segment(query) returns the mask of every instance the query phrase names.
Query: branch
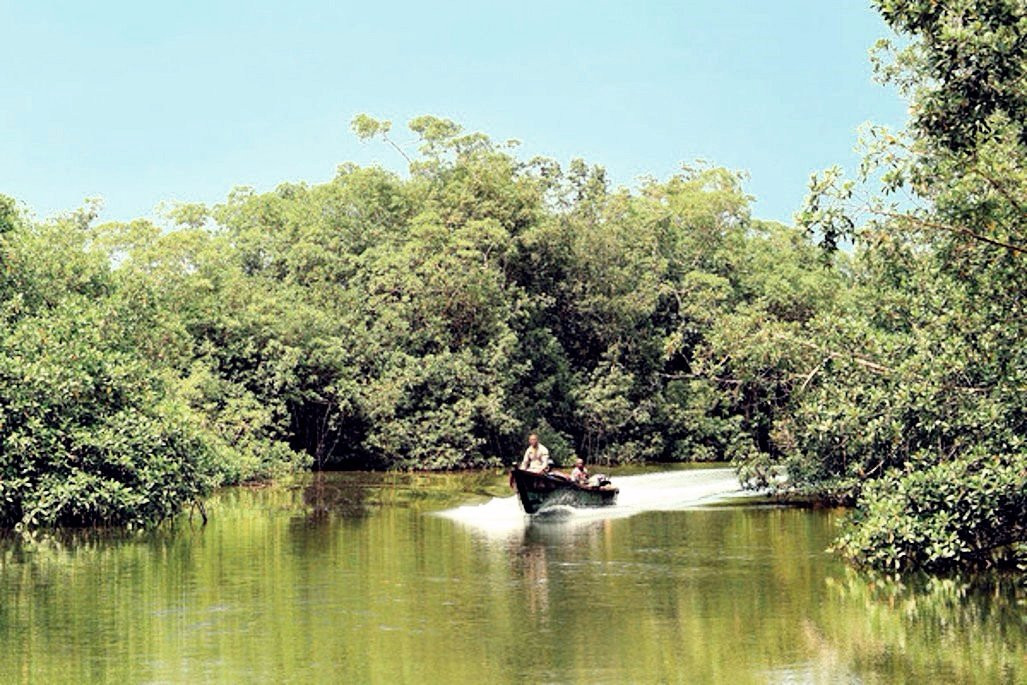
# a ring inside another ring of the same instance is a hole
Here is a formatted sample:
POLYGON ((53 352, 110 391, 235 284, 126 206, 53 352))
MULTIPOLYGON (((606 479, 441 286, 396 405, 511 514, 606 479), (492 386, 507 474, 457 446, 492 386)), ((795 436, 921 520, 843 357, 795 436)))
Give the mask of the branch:
POLYGON ((413 164, 413 161, 405 151, 392 140, 388 135, 383 133, 382 135, 383 139, 393 147, 406 160, 408 164, 413 164))
POLYGON ((802 384, 799 389, 799 394, 805 390, 816 375, 824 366, 827 360, 827 358, 820 362, 806 375, 802 384))
POLYGON ((774 335, 773 339, 784 342, 795 343, 802 345, 819 352, 829 359, 846 358, 866 368, 882 374, 889 374, 895 371, 891 368, 877 363, 871 360, 854 353, 849 352, 845 353, 828 350, 819 346, 814 343, 778 335, 774 335))
POLYGON ((975 232, 968 228, 961 226, 957 226, 930 221, 905 214, 880 210, 871 210, 877 214, 897 220, 903 220, 915 223, 922 227, 946 231, 965 235, 982 242, 1023 254, 1027 254, 1027 248, 993 239, 975 232))
POLYGON ((1000 194, 1018 211, 1022 214, 1027 214, 1021 204, 1009 190, 1001 183, 979 167, 976 170, 979 175, 984 178, 993 189, 1000 194))

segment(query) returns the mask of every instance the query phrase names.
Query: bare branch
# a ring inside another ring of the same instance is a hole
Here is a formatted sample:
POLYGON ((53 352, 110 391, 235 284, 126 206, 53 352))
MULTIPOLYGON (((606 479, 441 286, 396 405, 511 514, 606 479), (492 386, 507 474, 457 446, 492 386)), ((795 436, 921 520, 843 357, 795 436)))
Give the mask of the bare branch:
POLYGON ((906 214, 881 210, 873 210, 876 214, 900 221, 906 221, 917 224, 921 227, 945 231, 965 235, 981 242, 1022 254, 1027 254, 1027 247, 1020 246, 990 238, 963 226, 952 225, 928 220, 906 214))

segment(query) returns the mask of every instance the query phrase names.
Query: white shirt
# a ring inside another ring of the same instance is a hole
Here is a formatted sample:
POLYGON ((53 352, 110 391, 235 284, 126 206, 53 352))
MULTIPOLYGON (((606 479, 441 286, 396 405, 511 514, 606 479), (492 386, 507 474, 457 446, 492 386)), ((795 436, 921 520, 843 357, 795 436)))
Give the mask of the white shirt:
POLYGON ((529 446, 525 452, 520 466, 521 470, 526 470, 538 473, 544 472, 550 466, 550 458, 548 449, 542 444, 538 443, 536 447, 529 446))

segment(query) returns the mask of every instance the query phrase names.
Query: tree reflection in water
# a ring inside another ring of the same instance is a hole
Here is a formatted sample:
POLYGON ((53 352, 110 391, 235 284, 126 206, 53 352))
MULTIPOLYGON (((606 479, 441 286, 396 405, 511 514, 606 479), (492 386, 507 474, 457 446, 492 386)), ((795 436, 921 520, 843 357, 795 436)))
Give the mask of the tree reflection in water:
MULTIPOLYGON (((1027 630, 1024 589, 1008 576, 893 581, 854 572, 824 551, 835 533, 839 512, 744 506, 646 512, 609 520, 602 511, 578 512, 566 519, 526 519, 512 499, 491 499, 491 482, 477 474, 323 474, 287 486, 223 490, 208 503, 209 525, 179 525, 128 537, 88 532, 67 538, 0 542, 0 682, 397 682, 439 683, 596 682, 1027 683, 1027 630), (428 514, 448 507, 466 508, 460 520, 428 514)), ((502 473, 494 475, 495 488, 508 495, 502 473)))

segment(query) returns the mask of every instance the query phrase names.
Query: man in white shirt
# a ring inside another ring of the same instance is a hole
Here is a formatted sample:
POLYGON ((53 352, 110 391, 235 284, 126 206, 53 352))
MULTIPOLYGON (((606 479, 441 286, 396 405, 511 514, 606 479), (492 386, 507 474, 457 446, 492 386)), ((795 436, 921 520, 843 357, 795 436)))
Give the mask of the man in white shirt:
POLYGON ((530 471, 536 473, 543 473, 549 470, 550 466, 550 458, 548 449, 539 442, 537 434, 532 433, 528 439, 529 445, 521 462, 520 469, 530 471))

